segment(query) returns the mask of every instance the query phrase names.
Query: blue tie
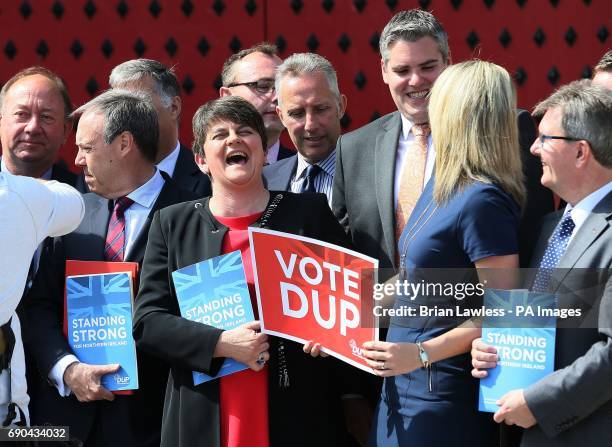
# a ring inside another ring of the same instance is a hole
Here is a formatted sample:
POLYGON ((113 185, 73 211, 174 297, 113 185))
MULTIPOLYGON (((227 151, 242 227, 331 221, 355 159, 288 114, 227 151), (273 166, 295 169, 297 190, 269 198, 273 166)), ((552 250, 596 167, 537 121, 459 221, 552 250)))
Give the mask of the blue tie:
POLYGON ((562 219, 556 228, 549 242, 542 259, 532 287, 533 291, 543 292, 548 291, 548 289, 552 272, 565 252, 570 238, 575 227, 574 223, 569 212, 567 212, 562 219))
POLYGON ((304 180, 301 186, 300 193, 309 192, 316 192, 315 183, 315 179, 321 170, 321 167, 315 164, 311 164, 306 168, 305 173, 304 180))

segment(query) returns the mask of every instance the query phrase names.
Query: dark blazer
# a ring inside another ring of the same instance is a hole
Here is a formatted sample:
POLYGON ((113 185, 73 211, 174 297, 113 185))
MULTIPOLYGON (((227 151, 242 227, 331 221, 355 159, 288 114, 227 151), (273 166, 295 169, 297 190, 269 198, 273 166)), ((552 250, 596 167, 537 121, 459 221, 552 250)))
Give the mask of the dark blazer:
POLYGON ((263 168, 264 183, 269 190, 286 191, 290 191, 290 182, 295 173, 297 166, 297 155, 293 154, 291 157, 278 161, 263 168))
MULTIPOLYGON (((194 387, 191 371, 196 370, 212 375, 217 375, 223 359, 212 357, 222 330, 181 318, 171 277, 172 271, 218 255, 222 252, 222 242, 227 229, 211 215, 207 198, 170 207, 156 214, 152 224, 142 272, 141 288, 137 298, 134 319, 134 336, 140 349, 160 357, 172 365, 166 393, 162 431, 162 446, 191 447, 197 439, 200 445, 212 447, 220 445, 219 398, 219 381, 213 380, 194 387)), ((276 355, 279 339, 271 338, 271 358, 269 364, 269 430, 271 446, 334 446, 343 444, 345 435, 338 395, 339 389, 338 366, 339 362, 331 358, 313 358, 303 353, 301 345, 284 340, 291 386, 285 389, 278 388, 278 360, 276 355)), ((301 195, 283 192, 283 198, 271 216, 266 227, 339 244, 346 242, 346 236, 330 211, 324 194, 301 195)), ((281 193, 271 192, 271 198, 281 193)))
MULTIPOLYGON (((527 404, 537 420, 537 425, 524 431, 522 447, 534 447, 559 446, 578 447, 612 445, 612 229, 612 193, 609 193, 595 208, 574 236, 561 259, 551 279, 552 290, 558 294, 558 308, 582 309, 583 314, 588 316, 579 327, 557 327, 555 348, 555 372, 526 388, 524 393, 527 404)), ((543 234, 535 250, 534 267, 539 264, 554 229, 561 218, 562 211, 547 217, 543 223, 543 234)))
POLYGON ((212 195, 211 183, 209 177, 201 171, 195 162, 193 153, 191 149, 181 143, 179 155, 177 160, 172 178, 179 188, 195 193, 197 197, 206 197, 212 195))
MULTIPOLYGON (((351 238, 356 250, 378 259, 382 268, 395 269, 396 245, 394 227, 395 223, 393 194, 396 151, 401 130, 401 122, 400 113, 396 111, 339 138, 337 144, 332 209, 351 238)), ((540 185, 541 166, 539 161, 526 152, 535 138, 535 127, 527 111, 519 110, 518 115, 519 131, 526 171, 528 196, 526 210, 520 226, 521 241, 528 245, 524 248, 529 249, 534 237, 536 226, 542 216, 553 210, 552 194, 540 185)), ((392 275, 383 273, 379 278, 384 279, 392 275)))
POLYGON ((70 186, 77 187, 77 174, 73 173, 66 167, 64 163, 58 162, 53 165, 52 168, 51 179, 64 183, 69 184, 70 186))
POLYGON ((296 151, 285 147, 281 144, 279 146, 279 150, 277 160, 277 162, 284 159, 288 158, 296 154, 296 151))
MULTIPOLYGON (((101 401, 86 403, 78 402, 74 395, 60 397, 56 389, 47 382, 48 373, 60 358, 72 352, 62 331, 65 263, 66 259, 99 261, 104 259, 104 249, 107 226, 112 210, 112 201, 92 193, 84 194, 86 210, 82 223, 75 231, 65 236, 47 240, 43 251, 40 269, 27 300, 27 317, 30 322, 30 336, 25 349, 36 371, 29 371, 30 414, 33 425, 51 424, 69 426, 71 437, 85 441, 91 436, 100 445, 159 446, 163 396, 168 368, 157 359, 138 353, 138 364, 140 389, 132 396, 117 396, 113 402, 101 401)), ((126 261, 142 263, 150 224, 155 211, 171 204, 193 199, 195 195, 181 190, 163 173, 166 181, 140 234, 127 254, 126 261)))

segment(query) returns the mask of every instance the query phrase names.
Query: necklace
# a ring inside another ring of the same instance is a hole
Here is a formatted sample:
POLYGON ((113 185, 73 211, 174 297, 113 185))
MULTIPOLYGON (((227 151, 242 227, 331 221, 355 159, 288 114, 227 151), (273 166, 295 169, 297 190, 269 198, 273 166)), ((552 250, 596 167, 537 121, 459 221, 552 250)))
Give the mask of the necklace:
POLYGON ((399 277, 400 281, 406 280, 406 264, 407 250, 410 244, 420 231, 428 222, 438 209, 438 205, 436 204, 427 217, 426 215, 430 208, 433 202, 432 198, 421 213, 413 225, 408 230, 406 236, 403 241, 400 257, 400 270, 399 277))

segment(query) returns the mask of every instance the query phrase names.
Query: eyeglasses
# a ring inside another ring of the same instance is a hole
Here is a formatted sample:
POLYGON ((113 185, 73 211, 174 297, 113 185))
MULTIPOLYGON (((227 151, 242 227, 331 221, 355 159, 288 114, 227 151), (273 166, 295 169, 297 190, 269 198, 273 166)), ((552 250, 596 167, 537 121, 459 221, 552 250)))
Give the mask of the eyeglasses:
POLYGON ((266 94, 270 92, 275 90, 275 84, 273 79, 261 79, 259 80, 250 82, 236 83, 229 84, 227 87, 246 86, 251 89, 256 91, 258 93, 262 94, 266 94))
POLYGON ((546 140, 556 140, 575 141, 579 141, 583 140, 579 138, 560 136, 554 136, 541 134, 538 138, 539 143, 539 147, 542 148, 546 140))

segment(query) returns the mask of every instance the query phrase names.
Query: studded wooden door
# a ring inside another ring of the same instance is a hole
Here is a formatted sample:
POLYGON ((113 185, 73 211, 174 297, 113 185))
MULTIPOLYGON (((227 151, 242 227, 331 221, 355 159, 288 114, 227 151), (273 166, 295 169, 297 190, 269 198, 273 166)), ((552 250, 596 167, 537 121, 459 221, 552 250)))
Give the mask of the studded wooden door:
MULTIPOLYGON (((276 43, 284 56, 300 51, 316 51, 331 60, 338 72, 341 90, 350 98, 343 124, 345 130, 350 130, 392 110, 393 104, 381 77, 377 46, 379 33, 392 15, 399 10, 418 7, 432 11, 448 30, 453 61, 457 62, 475 56, 501 64, 515 75, 520 106, 529 109, 557 86, 577 78, 590 76, 592 67, 610 46, 612 3, 608 0, 305 0, 0 0, 0 81, 4 82, 18 70, 35 64, 47 66, 66 79, 74 104, 79 105, 106 87, 110 70, 121 61, 141 56, 156 59, 176 67, 184 92, 181 134, 183 142, 191 142, 190 119, 197 106, 217 96, 222 62, 232 53, 263 40, 276 43)), ((75 150, 72 140, 62 150, 63 156, 71 166, 75 150)))

